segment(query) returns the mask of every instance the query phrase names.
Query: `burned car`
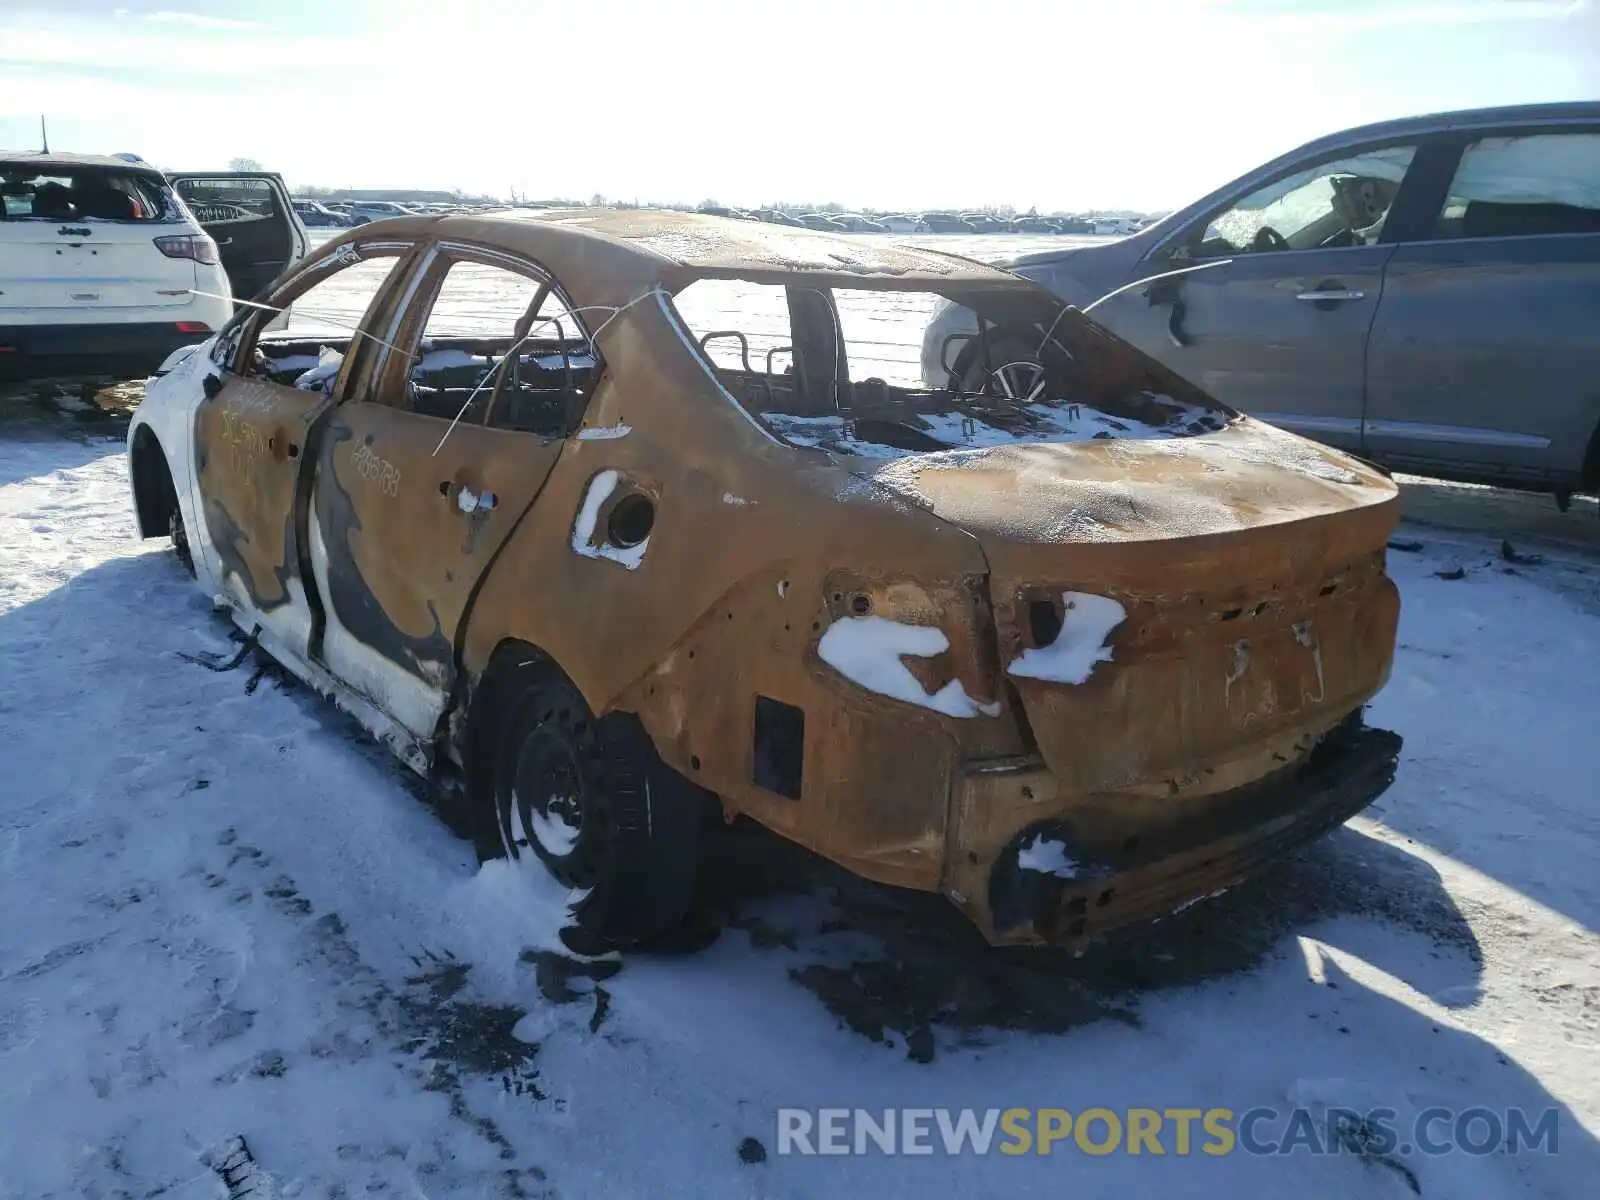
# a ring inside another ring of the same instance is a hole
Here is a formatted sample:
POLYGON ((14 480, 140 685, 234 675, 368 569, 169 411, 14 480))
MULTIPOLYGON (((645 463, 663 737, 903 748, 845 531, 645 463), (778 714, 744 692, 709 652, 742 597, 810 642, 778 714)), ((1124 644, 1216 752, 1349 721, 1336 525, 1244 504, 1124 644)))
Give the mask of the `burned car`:
POLYGON ((1399 601, 1384 560, 1398 505, 1393 484, 1358 461, 1234 413, 1031 282, 949 255, 686 213, 576 211, 397 219, 343 234, 282 275, 255 307, 154 379, 128 435, 134 499, 143 536, 171 537, 205 591, 290 672, 329 695, 467 807, 483 852, 536 861, 571 888, 577 918, 619 945, 647 937, 678 919, 689 902, 698 849, 717 818, 748 817, 873 881, 946 894, 992 942, 1082 944, 1116 928, 1165 916, 1347 819, 1392 781, 1399 739, 1360 718, 1391 666, 1399 601), (1002 361, 980 344, 983 378, 941 390, 920 383, 917 339, 942 300, 1038 335, 1036 352, 1002 361))

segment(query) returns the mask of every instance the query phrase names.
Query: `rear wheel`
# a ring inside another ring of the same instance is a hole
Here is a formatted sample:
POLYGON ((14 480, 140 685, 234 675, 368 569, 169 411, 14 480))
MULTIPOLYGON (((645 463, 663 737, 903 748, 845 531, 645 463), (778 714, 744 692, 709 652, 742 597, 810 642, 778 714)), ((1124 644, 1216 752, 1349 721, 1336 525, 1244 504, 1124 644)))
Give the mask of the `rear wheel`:
POLYGON ((474 745, 479 812, 488 828, 480 839, 480 854, 538 863, 560 883, 582 894, 572 912, 584 928, 614 944, 631 945, 675 926, 687 912, 692 896, 705 794, 662 763, 636 717, 625 713, 595 718, 575 686, 550 662, 520 663, 487 680, 475 704, 474 745))

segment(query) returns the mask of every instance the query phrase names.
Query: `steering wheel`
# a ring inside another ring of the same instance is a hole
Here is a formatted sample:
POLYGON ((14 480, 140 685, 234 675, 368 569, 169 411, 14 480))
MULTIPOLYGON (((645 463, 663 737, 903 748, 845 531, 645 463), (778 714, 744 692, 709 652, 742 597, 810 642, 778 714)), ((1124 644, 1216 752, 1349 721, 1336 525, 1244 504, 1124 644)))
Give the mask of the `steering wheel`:
POLYGON ((1251 251, 1284 251, 1292 248, 1285 237, 1274 228, 1264 225, 1257 232, 1253 239, 1250 247, 1251 251))

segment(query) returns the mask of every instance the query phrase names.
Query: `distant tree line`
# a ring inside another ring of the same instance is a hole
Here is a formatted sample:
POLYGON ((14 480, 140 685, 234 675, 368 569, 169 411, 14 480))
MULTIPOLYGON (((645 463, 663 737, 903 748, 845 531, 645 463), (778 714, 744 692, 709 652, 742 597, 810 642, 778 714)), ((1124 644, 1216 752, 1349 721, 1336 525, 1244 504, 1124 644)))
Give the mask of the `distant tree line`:
MULTIPOLYGON (((295 195, 316 199, 360 200, 385 199, 401 202, 456 202, 474 204, 502 203, 505 197, 467 193, 458 187, 446 190, 408 189, 357 189, 298 183, 290 188, 295 195)), ((722 204, 714 198, 703 199, 697 205, 686 202, 642 202, 636 198, 630 201, 609 199, 602 193, 593 193, 586 201, 576 197, 528 197, 513 187, 510 191, 510 202, 554 207, 581 206, 633 209, 649 207, 689 210, 723 208, 722 204)), ((801 202, 779 200, 756 207, 794 213, 817 213, 834 214, 847 212, 882 213, 890 211, 876 208, 851 208, 837 201, 801 202)), ((929 206, 909 211, 947 211, 963 213, 982 213, 1006 219, 1015 218, 1019 213, 1013 205, 929 206)), ((228 169, 243 172, 258 172, 266 170, 259 161, 248 157, 237 157, 230 160, 228 169)), ((1142 211, 1131 209, 1092 209, 1097 213, 1109 216, 1146 216, 1142 211)), ((1027 216, 1038 215, 1037 207, 1028 209, 1027 216)))

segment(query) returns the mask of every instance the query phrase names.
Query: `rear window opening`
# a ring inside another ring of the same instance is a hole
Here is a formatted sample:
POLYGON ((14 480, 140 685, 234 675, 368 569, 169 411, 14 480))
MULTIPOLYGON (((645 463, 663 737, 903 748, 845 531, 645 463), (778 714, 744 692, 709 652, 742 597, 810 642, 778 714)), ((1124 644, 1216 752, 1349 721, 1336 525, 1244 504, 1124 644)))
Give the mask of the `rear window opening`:
POLYGON ((180 219, 173 196, 167 185, 147 173, 100 168, 39 167, 0 163, 0 219, 60 222, 104 221, 137 222, 160 222, 180 219))
POLYGON ((869 288, 854 289, 702 279, 681 290, 672 301, 680 319, 725 389, 770 432, 791 445, 873 458, 1012 444, 1194 436, 1222 429, 1233 414, 1091 322, 1027 285, 945 293, 869 288), (923 334, 944 302, 963 304, 983 316, 983 333, 952 336, 934 366, 923 361, 923 334))

